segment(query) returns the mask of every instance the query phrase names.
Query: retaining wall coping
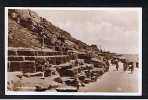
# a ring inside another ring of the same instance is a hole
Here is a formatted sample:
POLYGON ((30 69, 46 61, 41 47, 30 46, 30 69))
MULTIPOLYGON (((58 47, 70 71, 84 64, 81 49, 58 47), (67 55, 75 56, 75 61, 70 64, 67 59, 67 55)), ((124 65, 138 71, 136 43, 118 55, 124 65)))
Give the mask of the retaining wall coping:
POLYGON ((16 55, 18 56, 7 56, 10 57, 67 57, 69 55, 61 55, 49 56, 22 56, 16 55))
POLYGON ((14 62, 34 62, 36 61, 31 61, 25 60, 23 61, 9 61, 9 63, 14 62))
POLYGON ((8 51, 12 51, 10 50, 15 51, 36 51, 49 52, 58 52, 60 51, 55 51, 51 49, 39 49, 27 48, 17 47, 19 48, 12 47, 8 47, 8 51))

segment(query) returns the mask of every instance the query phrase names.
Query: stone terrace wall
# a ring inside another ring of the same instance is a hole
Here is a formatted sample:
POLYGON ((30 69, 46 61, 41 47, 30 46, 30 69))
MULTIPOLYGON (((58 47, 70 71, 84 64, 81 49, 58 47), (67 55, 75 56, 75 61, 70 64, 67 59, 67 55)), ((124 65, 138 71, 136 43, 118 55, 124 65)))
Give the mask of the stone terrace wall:
POLYGON ((47 60, 52 64, 56 65, 64 63, 69 62, 71 58, 69 55, 62 54, 61 52, 57 51, 52 51, 48 49, 41 50, 40 48, 40 50, 36 50, 27 48, 8 48, 8 71, 16 71, 31 72, 35 72, 36 70, 36 59, 42 59, 47 60))

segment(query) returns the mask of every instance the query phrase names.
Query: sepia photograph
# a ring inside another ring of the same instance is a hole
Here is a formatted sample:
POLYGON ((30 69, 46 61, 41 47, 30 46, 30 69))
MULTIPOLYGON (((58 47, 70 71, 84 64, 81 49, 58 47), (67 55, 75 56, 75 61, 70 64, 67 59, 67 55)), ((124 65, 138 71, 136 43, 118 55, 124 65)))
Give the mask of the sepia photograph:
POLYGON ((142 8, 134 7, 129 8, 127 7, 122 8, 120 7, 105 7, 107 8, 97 7, 93 8, 89 7, 27 7, 5 7, 5 90, 6 95, 104 95, 127 96, 142 96, 142 8))

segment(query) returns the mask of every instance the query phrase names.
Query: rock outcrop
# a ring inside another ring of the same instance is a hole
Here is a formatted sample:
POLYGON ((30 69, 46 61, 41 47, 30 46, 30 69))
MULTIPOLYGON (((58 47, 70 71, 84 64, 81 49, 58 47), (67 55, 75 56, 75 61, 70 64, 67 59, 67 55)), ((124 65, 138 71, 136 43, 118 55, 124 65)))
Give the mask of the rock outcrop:
POLYGON ((66 40, 65 46, 66 44, 68 48, 72 48, 77 50, 90 48, 89 47, 89 46, 81 41, 74 38, 67 32, 61 29, 54 25, 50 22, 48 21, 44 18, 38 16, 37 13, 34 12, 30 10, 23 10, 13 9, 9 9, 8 14, 9 12, 9 18, 8 22, 9 30, 9 39, 8 37, 9 43, 9 47, 20 47, 41 48, 41 33, 44 33, 45 43, 45 47, 49 48, 49 46, 50 42, 54 42, 51 40, 53 37, 57 40, 62 40, 62 39, 66 40), (68 44, 71 42, 73 44, 68 44))

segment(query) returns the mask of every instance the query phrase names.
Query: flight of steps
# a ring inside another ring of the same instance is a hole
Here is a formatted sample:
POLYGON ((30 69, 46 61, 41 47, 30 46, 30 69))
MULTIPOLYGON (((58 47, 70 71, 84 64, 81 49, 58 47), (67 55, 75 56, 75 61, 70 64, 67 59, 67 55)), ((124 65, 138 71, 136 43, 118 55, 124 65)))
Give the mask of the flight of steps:
POLYGON ((28 48, 8 48, 8 71, 12 72, 15 71, 31 72, 35 72, 36 70, 36 60, 43 60, 47 61, 47 60, 51 63, 49 64, 57 65, 62 64, 68 62, 72 59, 74 59, 73 56, 69 56, 68 54, 65 54, 59 51, 55 51, 48 49, 37 50, 28 48))

